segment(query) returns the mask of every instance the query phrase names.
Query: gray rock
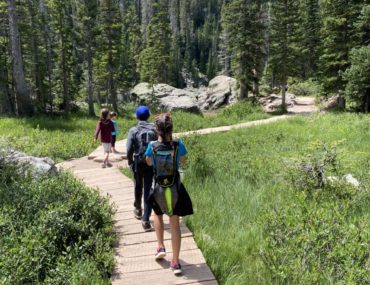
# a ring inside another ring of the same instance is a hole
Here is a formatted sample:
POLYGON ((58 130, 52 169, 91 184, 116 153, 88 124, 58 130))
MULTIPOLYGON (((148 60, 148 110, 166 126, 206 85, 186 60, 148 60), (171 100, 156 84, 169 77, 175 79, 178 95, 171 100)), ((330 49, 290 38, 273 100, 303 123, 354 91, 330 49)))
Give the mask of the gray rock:
POLYGON ((136 85, 132 91, 131 89, 131 93, 134 98, 138 98, 137 102, 143 103, 147 103, 156 102, 162 108, 166 109, 170 111, 176 110, 180 110, 194 112, 198 112, 200 111, 197 103, 191 91, 184 89, 178 89, 169 85, 165 84, 156 84, 152 86, 148 83, 141 83, 136 85))
POLYGON ((16 166, 20 173, 30 174, 34 177, 38 177, 46 175, 50 176, 54 175, 58 172, 55 164, 53 160, 47 157, 40 158, 28 155, 22 152, 16 151, 12 149, 3 149, 2 154, 4 163, 8 164, 12 164, 16 166))
POLYGON ((207 87, 179 89, 166 84, 156 84, 152 86, 148 83, 139 83, 129 92, 134 100, 139 103, 150 103, 155 102, 162 108, 164 108, 170 111, 175 110, 181 110, 195 112, 207 110, 213 110, 237 102, 238 94, 238 83, 236 79, 222 75, 216 77, 209 82, 209 86, 207 87))
POLYGON ((359 187, 360 186, 360 182, 355 178, 351 175, 353 174, 347 174, 343 176, 343 178, 346 182, 346 183, 350 184, 355 187, 359 187))
POLYGON ((205 102, 199 107, 203 110, 211 110, 220 108, 220 107, 232 104, 236 102, 238 97, 238 83, 236 79, 227 76, 221 75, 217 76, 210 81, 206 93, 206 98, 205 102))
POLYGON ((142 101, 144 102, 152 99, 154 92, 154 90, 150 84, 148 83, 143 82, 136 85, 130 92, 133 99, 137 101, 137 102, 142 101))
MULTIPOLYGON (((266 97, 261 97, 259 100, 262 105, 263 105, 263 109, 267 112, 271 112, 281 108, 282 104, 282 96, 273 93, 266 97)), ((286 93, 286 103, 287 107, 293 106, 295 103, 295 95, 290 93, 286 93)))
POLYGON ((336 95, 329 98, 325 101, 322 104, 322 110, 329 110, 338 109, 342 110, 345 109, 345 98, 339 95, 336 95))

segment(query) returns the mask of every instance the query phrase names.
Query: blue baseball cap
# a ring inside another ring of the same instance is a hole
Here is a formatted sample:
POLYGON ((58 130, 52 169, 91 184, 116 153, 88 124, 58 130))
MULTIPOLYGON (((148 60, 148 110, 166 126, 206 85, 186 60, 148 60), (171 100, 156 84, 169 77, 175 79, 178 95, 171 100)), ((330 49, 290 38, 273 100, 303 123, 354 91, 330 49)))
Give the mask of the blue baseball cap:
POLYGON ((147 121, 150 116, 150 111, 148 107, 146 106, 139 106, 136 110, 136 115, 137 119, 138 119, 142 121, 147 121))

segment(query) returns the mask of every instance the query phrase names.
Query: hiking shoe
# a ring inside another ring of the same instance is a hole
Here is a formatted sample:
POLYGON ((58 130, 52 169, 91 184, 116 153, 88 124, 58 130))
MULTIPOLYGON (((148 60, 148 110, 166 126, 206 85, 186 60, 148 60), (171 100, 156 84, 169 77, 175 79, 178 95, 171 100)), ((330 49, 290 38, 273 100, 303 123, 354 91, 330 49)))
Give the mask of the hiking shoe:
POLYGON ((170 267, 173 272, 175 275, 179 275, 182 274, 181 264, 179 263, 175 263, 171 262, 170 267))
POLYGON ((164 258, 166 255, 166 251, 164 247, 161 247, 157 248, 157 251, 155 255, 155 260, 159 260, 164 258))
POLYGON ((112 167, 113 166, 109 161, 107 164, 108 167, 112 167))
POLYGON ((134 215, 136 219, 141 220, 142 218, 142 209, 135 209, 134 211, 134 215))
POLYGON ((102 168, 106 168, 107 167, 106 164, 102 164, 102 168))
POLYGON ((148 232, 152 231, 152 227, 150 222, 148 221, 142 221, 142 226, 145 232, 148 232))

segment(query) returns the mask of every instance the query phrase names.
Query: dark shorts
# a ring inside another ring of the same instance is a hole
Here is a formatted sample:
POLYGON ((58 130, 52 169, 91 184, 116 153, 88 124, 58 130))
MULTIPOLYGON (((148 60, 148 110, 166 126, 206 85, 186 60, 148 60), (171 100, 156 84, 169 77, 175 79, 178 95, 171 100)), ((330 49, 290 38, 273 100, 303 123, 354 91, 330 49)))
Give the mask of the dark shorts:
MULTIPOLYGON (((191 199, 184 185, 181 183, 179 188, 178 191, 178 200, 175 207, 173 211, 173 215, 176 215, 181 217, 194 214, 193 213, 193 208, 191 199)), ((159 206, 156 202, 154 198, 153 192, 151 192, 151 194, 148 199, 156 215, 163 215, 163 213, 159 206)))
POLYGON ((116 135, 112 135, 112 139, 111 143, 112 147, 115 147, 116 139, 116 135))

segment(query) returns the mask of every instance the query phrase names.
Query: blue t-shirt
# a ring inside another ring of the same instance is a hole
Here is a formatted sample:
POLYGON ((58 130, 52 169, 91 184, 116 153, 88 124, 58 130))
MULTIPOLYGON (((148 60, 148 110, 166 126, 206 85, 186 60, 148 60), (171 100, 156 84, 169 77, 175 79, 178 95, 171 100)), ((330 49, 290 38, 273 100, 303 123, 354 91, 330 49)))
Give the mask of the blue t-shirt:
POLYGON ((113 122, 114 130, 112 133, 112 135, 115 135, 115 137, 118 133, 118 128, 117 121, 115 120, 110 120, 113 122))
MULTIPOLYGON (((185 146, 181 140, 178 140, 178 148, 177 152, 176 165, 177 169, 179 169, 180 157, 187 155, 187 150, 185 146)), ((145 156, 149 157, 152 159, 153 163, 154 167, 155 165, 155 161, 153 155, 152 149, 150 145, 151 144, 149 144, 145 153, 145 156)))

